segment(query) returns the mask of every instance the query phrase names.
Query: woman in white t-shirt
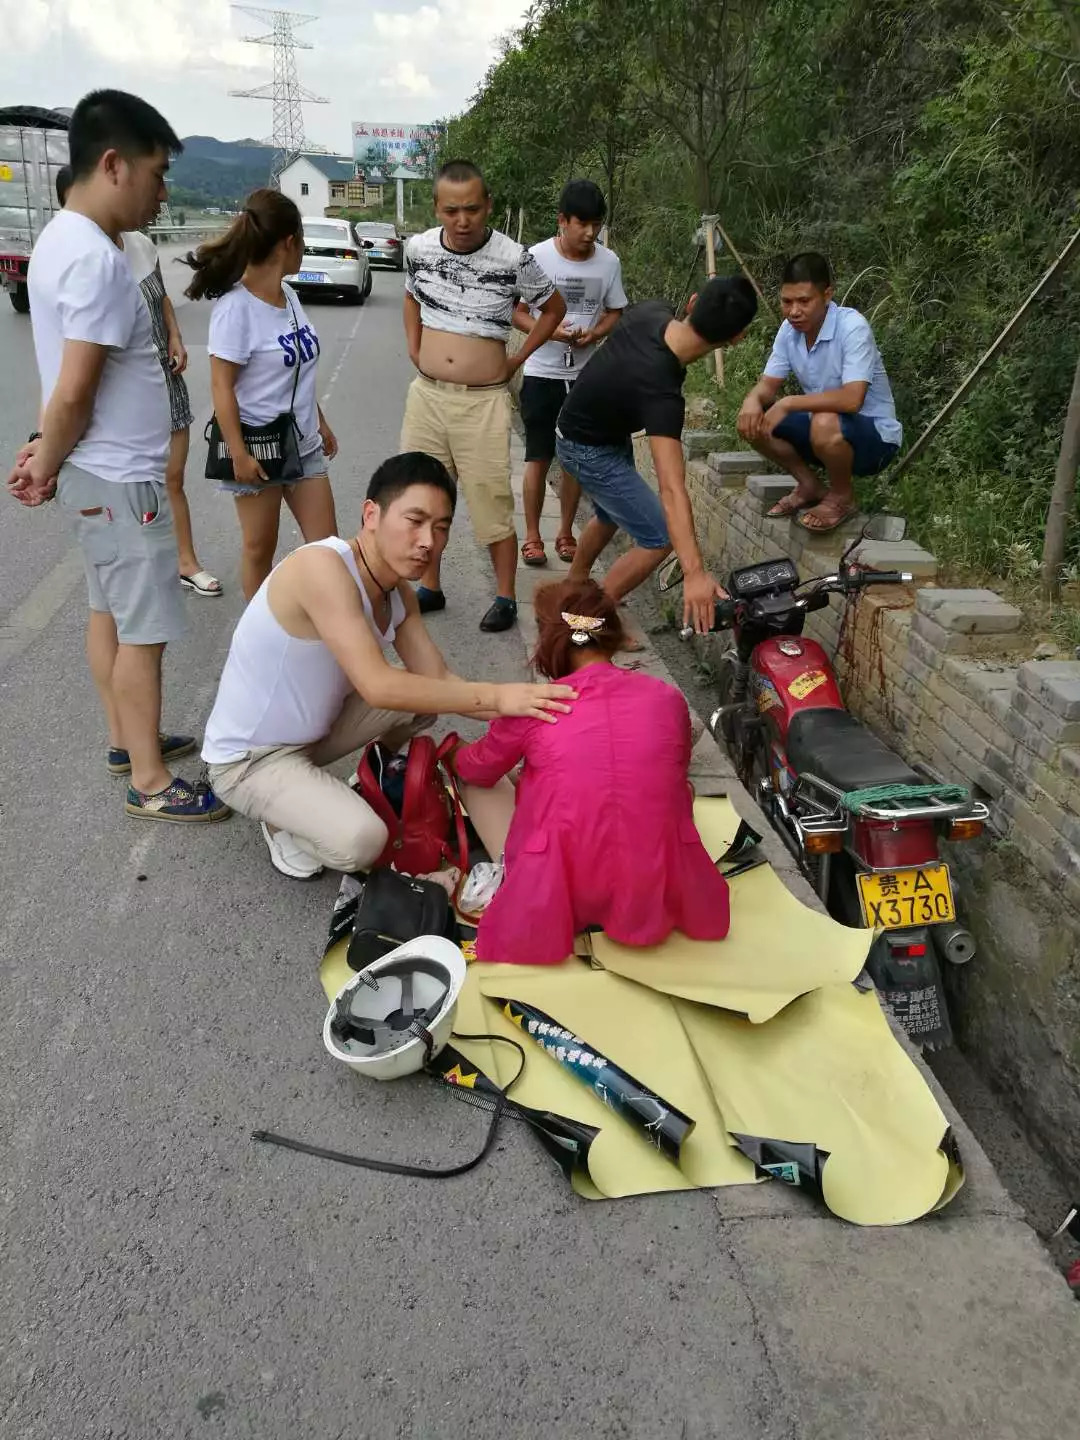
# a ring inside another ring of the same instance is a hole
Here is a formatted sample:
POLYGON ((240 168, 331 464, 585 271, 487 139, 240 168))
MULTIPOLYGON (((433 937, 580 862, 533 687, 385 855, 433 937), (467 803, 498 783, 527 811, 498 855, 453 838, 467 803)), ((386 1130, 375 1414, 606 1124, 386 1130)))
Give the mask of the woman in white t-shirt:
POLYGON ((326 464, 337 452, 337 442, 317 402, 316 371, 320 347, 318 336, 284 276, 300 269, 304 247, 301 215, 293 202, 278 192, 263 188, 252 193, 225 235, 203 245, 186 259, 196 273, 186 292, 191 299, 215 298, 209 329, 212 398, 216 417, 233 459, 234 480, 220 486, 234 495, 242 534, 242 586, 249 601, 270 572, 277 544, 281 501, 284 497, 307 543, 338 534, 335 510, 326 464), (303 475, 294 480, 270 483, 261 465, 244 447, 241 425, 264 426, 291 409, 297 423, 303 475))

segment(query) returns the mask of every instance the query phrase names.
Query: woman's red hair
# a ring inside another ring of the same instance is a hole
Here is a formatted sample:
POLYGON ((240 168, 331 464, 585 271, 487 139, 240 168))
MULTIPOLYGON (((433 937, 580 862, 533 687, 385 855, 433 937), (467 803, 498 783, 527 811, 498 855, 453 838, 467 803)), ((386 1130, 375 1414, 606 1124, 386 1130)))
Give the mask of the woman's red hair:
POLYGON ((611 657, 624 645, 625 634, 616 603, 594 580, 575 581, 567 579, 541 588, 535 594, 534 607, 540 633, 532 662, 541 675, 553 680, 571 674, 573 655, 579 653, 611 657), (588 646, 579 647, 573 643, 571 626, 562 619, 563 613, 602 619, 603 627, 591 633, 588 646))

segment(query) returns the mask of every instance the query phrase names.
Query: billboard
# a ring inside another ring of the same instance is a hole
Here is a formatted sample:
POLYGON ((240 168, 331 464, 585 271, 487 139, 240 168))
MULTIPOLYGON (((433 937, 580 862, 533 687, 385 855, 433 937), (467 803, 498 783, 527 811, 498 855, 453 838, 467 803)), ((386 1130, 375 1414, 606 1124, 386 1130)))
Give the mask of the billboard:
POLYGON ((439 127, 428 124, 412 124, 401 122, 353 122, 353 154, 356 164, 361 168, 377 168, 388 174, 400 166, 416 171, 420 175, 426 175, 430 172, 432 160, 438 145, 439 127))

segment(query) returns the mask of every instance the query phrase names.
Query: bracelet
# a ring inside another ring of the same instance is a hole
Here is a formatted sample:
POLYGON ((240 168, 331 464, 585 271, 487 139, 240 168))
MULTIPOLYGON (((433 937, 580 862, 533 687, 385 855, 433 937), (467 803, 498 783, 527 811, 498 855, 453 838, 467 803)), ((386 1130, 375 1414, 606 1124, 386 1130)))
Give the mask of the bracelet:
POLYGON ((41 430, 35 430, 29 435, 27 443, 31 443, 43 437, 41 430))

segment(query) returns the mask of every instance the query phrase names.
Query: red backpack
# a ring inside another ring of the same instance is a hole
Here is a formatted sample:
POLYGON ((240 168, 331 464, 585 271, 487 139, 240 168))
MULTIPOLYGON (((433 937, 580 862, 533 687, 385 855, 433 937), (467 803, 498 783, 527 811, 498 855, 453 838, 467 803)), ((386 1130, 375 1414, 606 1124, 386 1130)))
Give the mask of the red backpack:
POLYGON ((398 815, 385 795, 371 762, 376 743, 366 746, 357 768, 356 789, 390 831, 387 846, 376 862, 376 866, 393 866, 400 872, 414 876, 432 873, 448 862, 466 871, 468 864, 468 846, 462 809, 454 780, 444 761, 460 740, 453 732, 437 747, 430 735, 417 735, 409 742, 401 816, 398 815))

